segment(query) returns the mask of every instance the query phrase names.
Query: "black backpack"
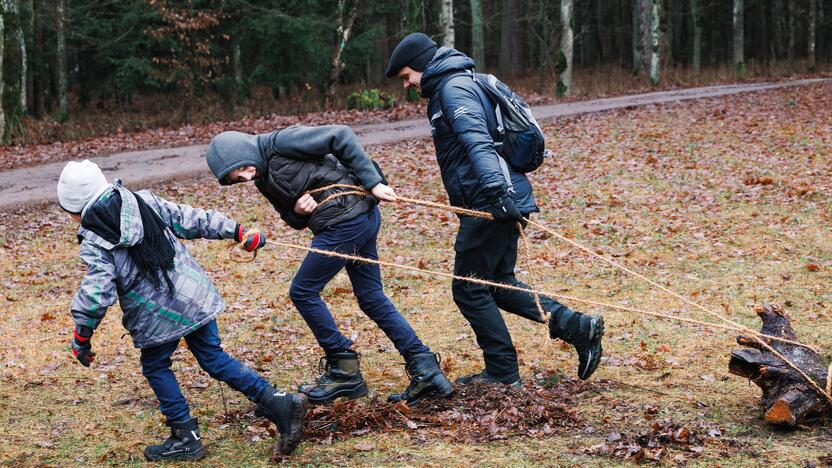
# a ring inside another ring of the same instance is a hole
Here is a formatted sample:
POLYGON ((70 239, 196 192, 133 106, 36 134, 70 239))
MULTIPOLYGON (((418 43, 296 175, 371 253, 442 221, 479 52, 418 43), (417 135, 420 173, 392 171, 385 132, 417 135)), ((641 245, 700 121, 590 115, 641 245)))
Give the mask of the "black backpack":
POLYGON ((540 127, 533 115, 530 106, 508 86, 490 74, 477 73, 470 71, 472 78, 490 98, 494 105, 496 114, 498 136, 495 140, 495 145, 499 154, 506 160, 511 167, 519 172, 526 173, 536 170, 550 153, 545 148, 544 136, 540 127))

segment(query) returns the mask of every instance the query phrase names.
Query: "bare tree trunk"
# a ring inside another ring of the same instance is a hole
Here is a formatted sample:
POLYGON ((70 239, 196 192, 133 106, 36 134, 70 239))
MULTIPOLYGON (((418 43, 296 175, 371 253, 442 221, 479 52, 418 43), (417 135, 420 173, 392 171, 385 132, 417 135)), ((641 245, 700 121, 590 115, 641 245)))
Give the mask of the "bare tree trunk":
POLYGON ((519 0, 504 0, 503 5, 501 35, 500 64, 500 68, 503 73, 510 75, 514 75, 520 71, 521 45, 518 35, 518 19, 521 15, 518 5, 519 0))
POLYGON ((329 77, 325 89, 325 103, 327 107, 333 105, 335 91, 335 87, 343 67, 341 60, 341 56, 350 38, 352 27, 357 16, 360 3, 360 0, 355 0, 348 14, 347 11, 347 0, 339 0, 336 22, 337 40, 331 56, 329 77))
POLYGON ((692 19, 693 33, 693 54, 692 61, 694 73, 698 75, 701 70, 701 52, 702 26, 699 8, 699 0, 690 0, 690 11, 692 19))
POLYGON ((557 96, 569 96, 572 92, 573 47, 574 43, 573 21, 574 5, 573 0, 561 0, 560 5, 560 12, 562 32, 561 41, 561 47, 556 68, 560 76, 557 85, 557 96))
MULTIPOLYGON (((43 54, 43 15, 39 15, 33 14, 34 23, 32 55, 33 58, 32 63, 33 67, 29 68, 32 76, 32 110, 33 114, 36 118, 40 118, 45 114, 44 83, 44 70, 46 66, 45 62, 42 58, 43 54)), ((42 3, 38 0, 33 0, 33 12, 40 11, 42 3)))
POLYGON ((651 38, 650 78, 651 82, 654 86, 658 84, 660 80, 660 12, 660 4, 661 0, 652 0, 652 8, 650 28, 651 38))
POLYGON ((816 0, 809 0, 809 9, 808 42, 807 49, 808 47, 808 65, 810 71, 814 71, 816 64, 816 37, 817 9, 816 0))
POLYGON ((0 4, 0 144, 5 144, 7 140, 5 121, 6 121, 2 97, 4 93, 4 80, 3 73, 4 65, 3 61, 4 55, 4 44, 5 30, 4 25, 5 9, 3 4, 0 4))
POLYGON ((643 70, 642 66, 643 62, 642 56, 644 52, 642 48, 641 6, 641 0, 631 0, 632 34, 632 70, 634 75, 640 75, 643 70))
POLYGON ((641 46, 642 70, 649 74, 651 62, 652 38, 651 32, 652 24, 652 0, 640 0, 640 16, 641 38, 641 46))
POLYGON ((744 49, 744 0, 734 0, 733 7, 733 54, 735 71, 739 77, 743 77, 745 74, 744 49))
POLYGON ((20 56, 20 110, 21 114, 26 113, 27 99, 27 78, 28 74, 27 67, 28 64, 26 44, 22 22, 17 30, 16 35, 19 44, 20 56))
POLYGON ((796 6, 796 0, 788 0, 788 39, 787 58, 791 66, 793 64, 795 56, 795 42, 796 30, 795 26, 796 6))
POLYGON ((232 66, 233 74, 235 100, 242 100, 244 97, 244 88, 245 84, 243 79, 243 75, 241 59, 241 52, 239 38, 235 35, 231 43, 232 66))
POLYGON ((18 122, 25 109, 25 47, 20 14, 20 0, 2 0, 2 14, 4 18, 5 39, 4 54, 4 90, 2 98, 6 123, 5 131, 11 133, 11 124, 18 122))
POLYGON ((34 74, 32 68, 34 56, 32 55, 33 43, 34 19, 35 13, 33 0, 24 0, 26 15, 24 25, 25 56, 24 67, 24 77, 25 83, 22 98, 25 108, 30 111, 33 109, 33 78, 34 74))
POLYGON ((776 58, 782 58, 784 55, 783 24, 784 10, 783 0, 774 0, 773 3, 772 14, 773 36, 774 47, 776 51, 776 58))
POLYGON ((472 49, 472 56, 478 68, 482 70, 485 69, 485 54, 484 49, 485 45, 484 38, 484 31, 482 17, 482 0, 470 0, 471 15, 472 49))
POLYGON ((439 18, 440 28, 443 36, 442 41, 442 45, 453 48, 455 43, 454 17, 453 14, 453 0, 441 0, 441 5, 439 18))
POLYGON ((65 119, 69 117, 67 90, 68 85, 67 78, 65 40, 65 0, 57 0, 56 5, 56 37, 57 41, 56 58, 56 68, 57 88, 59 103, 59 110, 61 114, 61 118, 65 119))

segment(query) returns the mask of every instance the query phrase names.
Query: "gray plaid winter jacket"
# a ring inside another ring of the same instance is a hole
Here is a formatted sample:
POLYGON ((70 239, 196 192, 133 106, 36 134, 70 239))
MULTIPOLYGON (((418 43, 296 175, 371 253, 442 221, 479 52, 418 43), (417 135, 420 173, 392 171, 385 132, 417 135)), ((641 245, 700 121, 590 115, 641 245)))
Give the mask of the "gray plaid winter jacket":
POLYGON ((147 191, 138 192, 147 205, 156 211, 168 227, 167 231, 175 246, 174 269, 169 272, 171 281, 175 286, 175 293, 170 297, 164 281, 159 289, 146 279, 135 281, 139 270, 129 257, 127 248, 142 241, 144 233, 137 201, 133 193, 116 182, 100 196, 110 197, 118 190, 122 200, 121 215, 121 237, 118 244, 114 245, 91 231, 82 227, 78 232, 81 259, 87 264, 88 271, 71 304, 71 312, 75 323, 95 329, 104 317, 108 307, 119 301, 123 312, 122 323, 132 337, 135 348, 148 348, 178 339, 212 321, 224 309, 225 304, 217 290, 184 245, 175 238, 234 239, 236 223, 217 211, 208 211, 166 201, 147 191))

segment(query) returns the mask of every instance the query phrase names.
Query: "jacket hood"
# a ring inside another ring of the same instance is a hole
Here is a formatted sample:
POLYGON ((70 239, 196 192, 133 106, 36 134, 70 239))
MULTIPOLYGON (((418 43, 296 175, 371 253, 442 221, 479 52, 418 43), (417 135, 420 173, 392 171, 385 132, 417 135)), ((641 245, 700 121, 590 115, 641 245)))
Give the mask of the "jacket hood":
POLYGON ((246 166, 253 166, 257 169, 259 174, 264 174, 266 170, 266 162, 260 147, 258 136, 234 131, 226 131, 215 136, 209 144, 206 155, 207 164, 221 185, 228 185, 223 179, 232 171, 238 168, 246 166))
POLYGON ((437 51, 433 58, 428 64, 423 73, 421 80, 421 91, 423 97, 430 98, 440 86, 441 83, 450 75, 468 70, 473 70, 475 66, 474 60, 461 52, 455 49, 447 47, 441 47, 437 51))
POLYGON ((110 242, 89 229, 81 227, 77 233, 79 242, 86 239, 107 250, 111 250, 118 247, 125 248, 133 246, 141 242, 144 238, 144 229, 138 204, 135 195, 117 181, 106 188, 103 192, 93 203, 105 201, 114 195, 117 191, 121 198, 120 219, 120 226, 119 241, 115 244, 110 242))

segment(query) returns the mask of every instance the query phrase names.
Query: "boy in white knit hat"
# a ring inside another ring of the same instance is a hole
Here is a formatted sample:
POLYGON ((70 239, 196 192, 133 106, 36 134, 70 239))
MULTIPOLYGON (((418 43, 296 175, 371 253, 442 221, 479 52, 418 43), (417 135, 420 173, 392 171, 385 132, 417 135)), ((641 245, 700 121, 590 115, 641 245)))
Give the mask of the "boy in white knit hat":
MULTIPOLYGON (((81 226, 78 232, 81 259, 88 265, 88 271, 71 304, 71 313, 76 325, 71 344, 73 354, 82 365, 89 367, 96 355, 91 349, 91 337, 110 306, 119 300, 123 313, 123 324, 140 350, 142 372, 156 395, 171 431, 168 439, 161 444, 148 446, 143 453, 148 461, 200 459, 204 456, 197 418, 192 418, 171 368, 171 356, 183 337, 202 368, 214 378, 224 382, 259 405, 258 411, 276 424, 281 435, 277 448, 280 453, 291 454, 303 436, 302 423, 308 404, 306 395, 279 392, 259 375, 222 350, 215 318, 226 307, 217 290, 179 239, 243 239, 246 229, 217 211, 207 211, 167 201, 147 191, 132 193, 116 181, 110 184, 96 164, 86 161, 68 163, 61 174, 57 189, 59 205, 81 226)), ((249 235, 244 248, 252 252, 266 244, 265 235, 249 235)))

